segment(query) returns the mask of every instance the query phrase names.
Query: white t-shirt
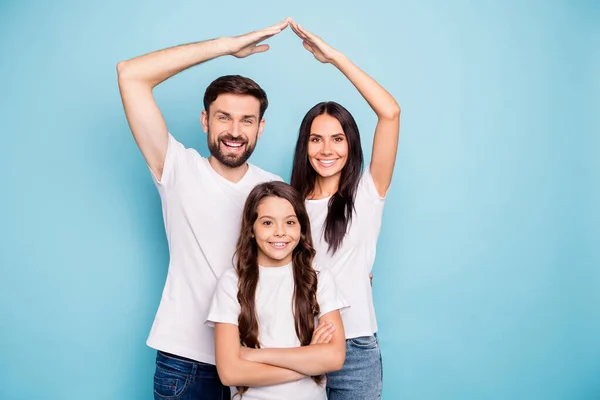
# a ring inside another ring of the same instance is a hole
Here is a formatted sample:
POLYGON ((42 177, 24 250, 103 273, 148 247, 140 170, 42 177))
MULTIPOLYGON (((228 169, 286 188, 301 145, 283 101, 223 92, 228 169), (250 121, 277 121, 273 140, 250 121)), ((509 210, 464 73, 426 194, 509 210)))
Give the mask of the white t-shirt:
POLYGON ((214 171, 207 160, 194 149, 187 149, 169 134, 168 147, 161 181, 152 176, 161 198, 164 222, 169 247, 170 261, 165 285, 159 307, 147 341, 148 347, 206 363, 214 364, 214 329, 204 325, 211 299, 219 277, 223 272, 232 267, 232 260, 239 233, 243 206, 249 193, 254 186, 265 181, 282 179, 251 164, 243 179, 236 183, 230 182, 214 171))
MULTIPOLYGON (((259 267, 259 279, 255 297, 259 331, 258 339, 262 348, 281 348, 300 347, 300 342, 296 334, 293 313, 293 297, 294 285, 292 263, 282 267, 259 267)), ((243 400, 311 400, 326 399, 325 385, 319 385, 309 377, 297 381, 270 386, 252 387, 243 395, 243 400)), ((240 313, 240 305, 237 299, 238 287, 238 279, 236 270, 232 269, 225 272, 220 279, 216 288, 207 320, 207 324, 213 326, 217 322, 238 325, 238 317, 240 313)), ((329 312, 348 306, 338 292, 332 275, 325 271, 319 271, 318 276, 317 301, 320 307, 320 317, 329 312)), ((235 387, 231 387, 233 399, 237 391, 235 387)))
POLYGON ((328 252, 329 245, 324 239, 324 230, 330 197, 316 200, 306 200, 305 204, 310 218, 313 242, 316 250, 315 263, 330 271, 335 278, 338 289, 351 306, 341 311, 346 337, 351 338, 372 335, 378 331, 369 276, 375 260, 377 242, 380 231, 385 198, 380 197, 377 191, 368 167, 363 173, 359 182, 354 203, 355 211, 351 222, 341 245, 335 254, 328 252))

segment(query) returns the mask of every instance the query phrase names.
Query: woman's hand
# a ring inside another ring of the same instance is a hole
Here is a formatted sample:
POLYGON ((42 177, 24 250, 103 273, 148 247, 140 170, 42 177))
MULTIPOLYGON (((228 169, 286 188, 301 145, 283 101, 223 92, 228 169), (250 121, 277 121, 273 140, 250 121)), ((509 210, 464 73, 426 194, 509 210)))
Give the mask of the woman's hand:
POLYGON ((315 35, 303 28, 294 21, 292 20, 290 24, 291 29, 295 32, 297 36, 303 40, 303 46, 319 61, 323 63, 333 63, 342 54, 336 50, 325 42, 319 37, 315 35))

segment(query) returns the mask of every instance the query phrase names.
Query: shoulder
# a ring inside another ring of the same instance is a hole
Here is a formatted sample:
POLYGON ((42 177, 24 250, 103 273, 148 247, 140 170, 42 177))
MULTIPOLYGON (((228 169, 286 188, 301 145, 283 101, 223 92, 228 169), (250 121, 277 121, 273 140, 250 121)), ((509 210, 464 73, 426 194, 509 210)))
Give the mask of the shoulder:
POLYGON ((271 181, 283 181, 283 179, 279 176, 275 174, 269 172, 253 164, 249 164, 249 165, 256 180, 259 183, 271 181))
POLYGON ((219 279, 218 286, 224 289, 226 289, 235 288, 237 291, 238 278, 237 271, 233 268, 229 268, 223 273, 219 279))
POLYGON ((360 194, 365 194, 372 200, 376 202, 381 202, 385 201, 385 196, 383 197, 380 196, 377 190, 369 167, 367 166, 363 172, 359 180, 358 187, 358 191, 357 195, 360 194))
POLYGON ((318 285, 319 288, 327 287, 328 286, 335 283, 334 277, 331 271, 318 267, 316 264, 313 264, 313 267, 317 273, 318 285))
POLYGON ((168 145, 166 159, 167 160, 173 159, 175 163, 179 164, 180 168, 186 166, 193 169, 205 169, 207 165, 207 159, 199 154, 197 150, 191 147, 186 147, 183 143, 179 142, 169 131, 168 145))

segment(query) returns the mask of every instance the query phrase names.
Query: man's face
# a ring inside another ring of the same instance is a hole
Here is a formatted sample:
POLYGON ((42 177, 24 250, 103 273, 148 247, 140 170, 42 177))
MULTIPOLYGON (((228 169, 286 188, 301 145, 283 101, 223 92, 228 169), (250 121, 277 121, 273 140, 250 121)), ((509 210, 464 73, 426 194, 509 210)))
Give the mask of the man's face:
POLYGON ((254 97, 248 95, 220 94, 214 102, 209 105, 209 109, 202 112, 201 120, 204 130, 208 135, 208 147, 212 156, 221 163, 230 168, 236 168, 245 164, 253 151, 264 127, 264 119, 259 119, 260 107, 260 101, 254 97))

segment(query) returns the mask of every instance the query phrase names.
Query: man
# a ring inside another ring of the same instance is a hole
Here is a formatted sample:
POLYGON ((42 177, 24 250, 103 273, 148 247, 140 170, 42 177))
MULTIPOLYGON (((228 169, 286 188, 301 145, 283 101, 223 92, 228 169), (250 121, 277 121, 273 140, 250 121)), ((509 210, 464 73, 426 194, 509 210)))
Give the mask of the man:
MULTIPOLYGON (((119 63, 117 67, 120 92, 129 126, 150 170, 161 197, 164 220, 170 254, 170 265, 161 301, 147 343, 151 347, 158 350, 154 380, 155 399, 229 399, 229 389, 221 384, 215 366, 213 329, 204 324, 214 289, 222 272, 231 267, 243 205, 250 190, 259 182, 282 179, 247 162, 264 128, 263 116, 268 104, 265 92, 252 80, 238 76, 227 76, 216 79, 206 90, 201 118, 202 127, 206 134, 211 155, 207 160, 191 149, 185 149, 170 133, 152 94, 153 87, 183 70, 220 56, 229 55, 241 58, 268 50, 268 45, 259 43, 285 29, 289 23, 288 19, 271 27, 236 37, 226 37, 161 50, 119 63)), ((288 370, 257 363, 255 385, 278 384, 291 379, 288 370)))

